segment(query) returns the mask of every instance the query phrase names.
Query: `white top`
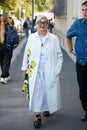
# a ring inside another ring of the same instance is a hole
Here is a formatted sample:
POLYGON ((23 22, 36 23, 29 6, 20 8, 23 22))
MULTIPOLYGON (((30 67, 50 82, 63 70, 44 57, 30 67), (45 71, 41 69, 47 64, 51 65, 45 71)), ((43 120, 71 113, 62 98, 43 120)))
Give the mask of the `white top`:
POLYGON ((41 48, 40 59, 39 64, 38 71, 43 71, 44 73, 44 64, 45 60, 44 53, 44 43, 46 39, 46 37, 40 37, 41 43, 41 48))

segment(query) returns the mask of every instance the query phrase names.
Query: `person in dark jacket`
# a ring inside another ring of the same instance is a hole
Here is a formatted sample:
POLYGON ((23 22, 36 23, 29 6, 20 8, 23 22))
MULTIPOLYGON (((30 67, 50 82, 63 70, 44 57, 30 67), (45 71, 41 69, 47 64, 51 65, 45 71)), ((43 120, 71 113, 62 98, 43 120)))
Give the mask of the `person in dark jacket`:
POLYGON ((52 20, 52 18, 51 18, 48 23, 48 29, 52 34, 52 30, 54 26, 52 20))
POLYGON ((31 22, 29 17, 28 16, 24 22, 23 26, 26 39, 27 37, 28 39, 30 27, 31 26, 31 22))
POLYGON ((13 20, 10 19, 12 18, 8 19, 3 15, 0 15, 0 31, 1 29, 0 34, 0 63, 1 71, 0 82, 6 84, 9 79, 10 79, 10 75, 9 71, 11 62, 11 59, 13 54, 13 50, 8 50, 6 47, 6 42, 5 44, 6 40, 6 35, 7 31, 6 28, 7 24, 12 25, 13 25, 13 20))

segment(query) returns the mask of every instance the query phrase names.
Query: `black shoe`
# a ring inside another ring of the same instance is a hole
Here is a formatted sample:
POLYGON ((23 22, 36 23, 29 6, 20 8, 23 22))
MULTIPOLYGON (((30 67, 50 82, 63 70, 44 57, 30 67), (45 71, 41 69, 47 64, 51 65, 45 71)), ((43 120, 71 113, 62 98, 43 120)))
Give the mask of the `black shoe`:
POLYGON ((87 121, 87 112, 84 112, 86 113, 82 115, 81 120, 82 121, 87 121))
POLYGON ((40 128, 41 126, 41 115, 36 115, 36 117, 34 121, 34 127, 36 128, 40 128))
POLYGON ((48 111, 44 111, 43 114, 43 116, 48 117, 50 116, 50 112, 48 111))

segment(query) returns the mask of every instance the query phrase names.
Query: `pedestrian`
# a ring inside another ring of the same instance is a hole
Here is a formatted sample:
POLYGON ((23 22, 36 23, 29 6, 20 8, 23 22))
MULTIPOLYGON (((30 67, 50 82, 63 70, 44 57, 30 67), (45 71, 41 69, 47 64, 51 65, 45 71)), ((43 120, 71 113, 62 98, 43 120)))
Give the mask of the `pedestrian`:
POLYGON ((48 23, 48 29, 52 34, 52 28, 53 30, 54 25, 52 21, 52 18, 51 18, 48 23))
POLYGON ((29 16, 28 18, 27 16, 23 24, 24 31, 26 39, 28 38, 30 29, 31 23, 29 16))
POLYGON ((32 20, 32 24, 31 33, 33 33, 37 31, 36 28, 36 22, 37 16, 34 16, 36 17, 32 20))
POLYGON ((13 49, 9 50, 7 47, 6 40, 8 31, 7 28, 8 23, 10 25, 8 26, 13 26, 14 23, 12 19, 11 18, 9 19, 5 17, 7 16, 1 15, 0 16, 0 63, 1 71, 0 82, 6 84, 9 79, 10 79, 10 75, 9 71, 11 62, 11 60, 13 53, 13 49))
POLYGON ((48 117, 50 116, 50 114, 60 109, 61 107, 61 96, 59 79, 59 75, 62 68, 63 57, 62 54, 58 38, 56 35, 52 34, 48 31, 48 19, 47 17, 43 15, 38 15, 37 18, 36 22, 37 32, 31 34, 26 45, 23 59, 22 68, 24 74, 26 74, 27 66, 30 66, 29 77, 29 89, 30 97, 29 106, 29 110, 34 112, 35 114, 34 127, 36 128, 40 128, 42 123, 41 122, 41 115, 43 112, 43 116, 48 117), (27 58, 28 52, 29 50, 29 55, 27 58), (33 64, 30 63, 33 61, 33 64), (27 61, 28 59, 28 63, 27 61))
POLYGON ((1 73, 0 82, 4 83, 8 83, 7 82, 10 78, 9 71, 10 61, 9 58, 10 60, 12 56, 12 52, 7 51, 5 48, 5 37, 6 31, 5 27, 6 17, 4 15, 0 15, 0 61, 1 73))
POLYGON ((75 37, 76 37, 75 44, 76 65, 77 79, 79 87, 79 95, 81 102, 84 112, 84 113, 81 118, 81 121, 87 121, 87 1, 86 1, 82 3, 81 6, 83 18, 78 19, 77 18, 68 30, 66 35, 67 39, 67 43, 71 54, 74 54, 73 49, 73 43, 72 38, 75 37))

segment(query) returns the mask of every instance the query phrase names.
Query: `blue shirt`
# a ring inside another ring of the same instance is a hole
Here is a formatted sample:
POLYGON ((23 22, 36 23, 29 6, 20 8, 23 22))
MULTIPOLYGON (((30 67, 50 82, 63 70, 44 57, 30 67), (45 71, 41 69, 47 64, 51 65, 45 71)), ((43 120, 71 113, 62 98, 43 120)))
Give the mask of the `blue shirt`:
POLYGON ((87 64, 87 23, 84 18, 79 19, 75 20, 67 32, 66 36, 67 38, 71 38, 75 36, 76 37, 75 44, 76 58, 77 62, 78 62, 83 65, 85 65, 86 62, 87 64))

